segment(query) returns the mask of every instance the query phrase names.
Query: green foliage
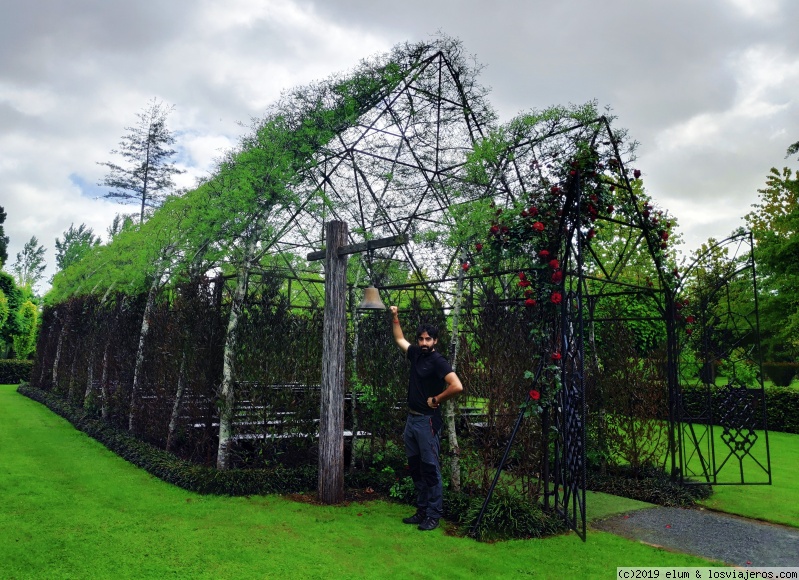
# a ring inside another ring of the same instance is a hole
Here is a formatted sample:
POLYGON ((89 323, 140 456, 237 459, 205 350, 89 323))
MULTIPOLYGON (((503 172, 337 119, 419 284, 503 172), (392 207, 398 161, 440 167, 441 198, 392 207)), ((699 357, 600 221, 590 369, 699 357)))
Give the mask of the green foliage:
POLYGON ((786 387, 790 385, 793 379, 799 372, 799 363, 783 362, 764 362, 762 365, 763 371, 767 378, 771 380, 776 386, 786 387))
MULTIPOLYGON (((497 488, 491 498, 479 527, 476 531, 476 536, 483 540, 494 540, 518 538, 539 538, 565 532, 566 527, 562 520, 553 514, 548 514, 542 511, 541 507, 515 492, 502 488, 497 488)), ((471 530, 471 523, 476 521, 483 503, 483 498, 473 498, 470 504, 465 521, 471 530)))
POLYGON ((43 277, 46 266, 44 258, 45 248, 39 244, 38 239, 33 235, 28 242, 23 246, 23 250, 16 255, 16 262, 12 265, 11 270, 17 275, 17 281, 20 286, 27 287, 33 289, 43 277))
POLYGON ((707 499, 712 492, 711 487, 703 485, 683 486, 672 481, 670 477, 662 469, 650 468, 643 471, 636 471, 621 467, 617 467, 603 474, 597 471, 591 471, 587 473, 586 489, 597 491, 664 506, 679 507, 691 507, 701 500, 707 499))
POLYGON ((17 358, 22 359, 26 359, 30 354, 34 352, 36 345, 36 340, 39 324, 39 315, 38 308, 32 301, 28 300, 22 304, 19 315, 20 323, 20 333, 13 336, 13 349, 17 358))
POLYGON ((100 245, 100 238, 94 235, 92 228, 88 228, 82 223, 78 228, 74 228, 74 223, 63 233, 64 237, 63 241, 58 238, 55 239, 56 261, 57 270, 63 270, 71 264, 78 261, 92 248, 100 245))
POLYGON ((2 328, 8 318, 10 311, 8 300, 4 293, 2 289, 0 289, 0 328, 2 328))
POLYGON ((14 385, 29 380, 33 366, 33 361, 29 360, 0 359, 0 384, 9 384, 14 385))
POLYGON ((13 340, 14 335, 19 334, 20 330, 19 310, 23 301, 23 293, 16 285, 14 277, 3 271, 0 271, 0 291, 4 296, 8 311, 4 321, 0 326, 0 348, 4 345, 10 346, 13 340))

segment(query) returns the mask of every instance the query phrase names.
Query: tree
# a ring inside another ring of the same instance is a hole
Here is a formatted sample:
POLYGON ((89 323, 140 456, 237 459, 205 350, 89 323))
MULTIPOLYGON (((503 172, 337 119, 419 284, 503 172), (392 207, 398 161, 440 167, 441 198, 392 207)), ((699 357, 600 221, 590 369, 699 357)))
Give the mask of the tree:
POLYGON ((37 306, 30 300, 26 300, 22 305, 19 312, 20 329, 20 333, 13 336, 13 348, 16 358, 21 359, 25 359, 35 350, 36 344, 36 339, 39 323, 39 314, 37 306))
POLYGON ((786 153, 786 158, 792 155, 799 153, 799 141, 797 141, 797 142, 789 146, 786 153))
POLYGON ((0 293, 3 297, 2 304, 0 304, 0 358, 5 358, 7 349, 13 343, 13 336, 20 332, 19 310, 23 300, 22 293, 15 283, 14 277, 0 270, 0 293), (2 317, 2 311, 6 311, 6 316, 2 317))
POLYGON ((765 188, 759 190, 760 203, 753 204, 754 210, 744 217, 753 232, 756 242, 756 256, 759 274, 761 324, 767 355, 771 360, 792 360, 799 352, 799 261, 799 172, 794 173, 787 167, 781 172, 772 167, 765 188))
POLYGON ((2 224, 4 223, 7 216, 2 206, 0 206, 0 268, 6 263, 8 257, 7 250, 7 246, 9 239, 8 237, 4 235, 4 229, 2 224))
POLYGON ((110 170, 99 184, 111 188, 104 197, 118 200, 122 203, 140 203, 140 224, 144 221, 146 207, 156 207, 161 204, 174 185, 173 176, 182 173, 170 160, 177 152, 169 147, 175 143, 175 138, 166 125, 167 116, 174 110, 174 106, 168 106, 154 98, 137 116, 139 120, 135 126, 125 128, 128 133, 122 137, 118 149, 111 150, 112 154, 121 156, 125 161, 125 166, 110 162, 97 162, 110 170))
POLYGON ((56 266, 59 271, 80 260, 86 254, 88 250, 100 244, 100 238, 94 235, 93 230, 82 223, 78 228, 74 228, 74 222, 64 233, 63 242, 57 237, 55 241, 56 257, 56 266))
POLYGON ((44 259, 45 248, 39 244, 38 239, 33 235, 30 240, 25 244, 22 251, 16 255, 16 262, 11 269, 16 274, 18 283, 21 286, 33 289, 43 277, 46 266, 44 259))

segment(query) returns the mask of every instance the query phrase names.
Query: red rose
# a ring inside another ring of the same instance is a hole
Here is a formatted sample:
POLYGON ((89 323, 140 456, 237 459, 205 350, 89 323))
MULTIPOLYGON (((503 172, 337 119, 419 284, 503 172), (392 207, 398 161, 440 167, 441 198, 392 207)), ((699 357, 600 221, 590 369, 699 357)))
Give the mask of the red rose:
POLYGON ((542 222, 538 221, 532 224, 532 228, 538 232, 542 232, 545 228, 545 226, 542 222))
POLYGON ((689 323, 694 323, 696 320, 694 316, 693 315, 689 315, 691 316, 686 317, 686 322, 689 323))
POLYGON ((523 272, 519 272, 518 275, 519 280, 526 280, 526 276, 525 272, 521 271, 523 272))
POLYGON ((530 288, 527 288, 524 292, 524 296, 527 298, 533 296, 534 291, 530 288))
POLYGON ((607 208, 607 212, 609 213, 613 213, 615 209, 616 208, 612 205, 609 205, 607 208))
POLYGON ((686 334, 688 335, 691 335, 693 331, 691 328, 687 328, 686 330, 686 334))
POLYGON ((518 282, 518 286, 524 288, 528 287, 531 285, 530 281, 526 280, 521 280, 518 282))
POLYGON ((526 211, 528 211, 528 215, 533 216, 539 215, 538 214, 539 212, 537 208, 538 207, 532 206, 526 211))
POLYGON ((596 231, 594 229, 590 229, 587 233, 587 239, 590 240, 596 235, 596 231))
POLYGON ((559 186, 556 185, 551 187, 551 193, 556 195, 560 193, 560 191, 561 191, 559 186))
POLYGON ((640 178, 641 174, 641 172, 639 169, 635 169, 633 172, 634 178, 636 179, 640 178))
POLYGON ((540 398, 540 392, 534 389, 529 391, 529 397, 534 400, 539 400, 540 398))
POLYGON ((553 269, 558 269, 559 267, 559 261, 556 259, 551 259, 553 260, 549 261, 549 266, 553 269))
POLYGON ((663 241, 664 241, 668 240, 669 236, 669 234, 667 231, 663 230, 662 229, 659 233, 660 236, 663 241))
POLYGON ((553 304, 560 304, 562 300, 562 295, 561 293, 556 291, 552 293, 550 299, 553 304))
POLYGON ((554 272, 553 272, 552 276, 551 281, 556 284, 561 282, 563 279, 563 272, 559 270, 554 272))
POLYGON ((470 265, 467 261, 466 263, 463 263, 462 266, 463 271, 468 271, 470 267, 470 265))
POLYGON ((475 245, 475 249, 477 252, 481 252, 483 247, 484 246, 480 243, 476 243, 475 245))
POLYGON ((531 298, 529 298, 525 300, 525 306, 528 307, 534 307, 536 304, 536 300, 531 298))
POLYGON ((551 354, 551 358, 553 362, 554 362, 558 361, 562 359, 562 357, 561 353, 557 352, 555 352, 551 354))
POLYGON ((664 250, 668 248, 668 246, 667 242, 662 242, 660 245, 661 249, 665 249, 664 250))
POLYGON ((496 234, 499 232, 499 228, 497 225, 493 225, 492 227, 491 225, 490 231, 492 234, 496 234))
POLYGON ((542 250, 538 252, 538 254, 539 258, 543 260, 547 260, 550 254, 551 253, 547 250, 542 250))

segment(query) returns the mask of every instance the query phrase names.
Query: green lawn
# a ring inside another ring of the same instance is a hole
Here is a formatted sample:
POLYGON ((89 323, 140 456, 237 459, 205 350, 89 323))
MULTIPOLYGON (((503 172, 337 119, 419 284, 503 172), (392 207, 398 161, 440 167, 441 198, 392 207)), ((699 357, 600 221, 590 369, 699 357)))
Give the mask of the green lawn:
MULTIPOLYGON (((514 541, 489 544, 449 535, 442 528, 426 534, 398 522, 408 511, 408 507, 380 501, 336 507, 319 507, 274 496, 243 498, 201 496, 169 485, 128 464, 39 404, 16 393, 13 386, 0 387, 0 578, 381 578, 393 576, 415 578, 505 578, 523 576, 538 578, 610 578, 618 566, 707 566, 704 560, 663 550, 592 530, 585 544, 572 534, 542 540, 514 541)), ((595 504, 593 516, 621 510, 628 500, 606 499, 595 504)))

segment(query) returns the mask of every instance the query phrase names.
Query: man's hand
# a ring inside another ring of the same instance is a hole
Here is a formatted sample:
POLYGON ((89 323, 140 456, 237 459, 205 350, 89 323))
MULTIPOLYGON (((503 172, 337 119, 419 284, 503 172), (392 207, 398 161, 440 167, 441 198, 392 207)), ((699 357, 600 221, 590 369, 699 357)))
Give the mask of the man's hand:
POLYGON ((440 405, 436 397, 429 397, 427 400, 427 406, 433 409, 437 409, 440 405))

